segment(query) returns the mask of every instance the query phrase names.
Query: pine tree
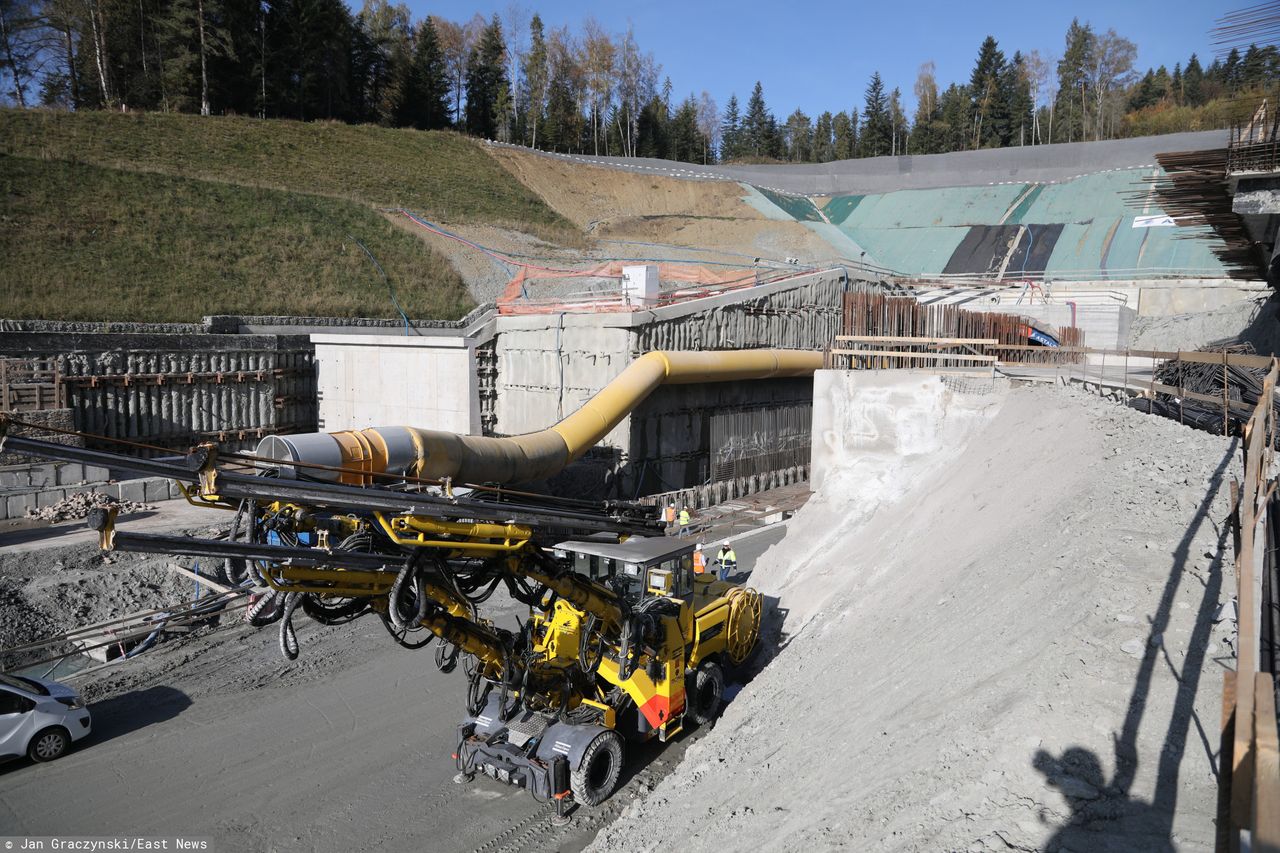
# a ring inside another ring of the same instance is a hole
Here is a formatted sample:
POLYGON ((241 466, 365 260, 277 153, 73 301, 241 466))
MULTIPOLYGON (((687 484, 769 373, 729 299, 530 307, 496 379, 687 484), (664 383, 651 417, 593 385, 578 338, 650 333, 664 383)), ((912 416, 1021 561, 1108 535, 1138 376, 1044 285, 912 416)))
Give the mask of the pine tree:
POLYGON ((895 156, 906 153, 907 146, 911 132, 911 127, 902 106, 900 89, 895 87, 889 98, 888 108, 891 130, 891 154, 895 156))
POLYGON ((1080 26, 1078 19, 1073 19, 1066 35, 1064 54, 1058 65, 1059 90, 1055 104, 1055 124, 1052 142, 1068 142, 1083 140, 1087 125, 1088 81, 1088 69, 1091 63, 1095 40, 1094 33, 1089 25, 1080 26))
POLYGON ((1002 81, 1002 90, 1008 106, 1008 128, 1005 145, 1021 145, 1032 144, 1034 117, 1033 113, 1034 107, 1027 64, 1025 59, 1020 52, 1015 52, 1013 59, 1007 66, 1002 81))
POLYGON ((671 154, 670 126, 671 122, 667 99, 656 93, 643 107, 639 116, 638 129, 637 153, 639 157, 662 158, 669 158, 671 154))
POLYGON ((1266 77, 1267 65, 1265 55, 1255 44, 1251 44, 1246 51, 1240 65, 1240 85, 1244 88, 1251 88, 1263 85, 1266 77))
POLYGON ((678 107, 672 119, 670 135, 671 145, 669 157, 682 162, 698 162, 702 160, 705 146, 698 125, 698 111, 696 98, 691 94, 678 107))
POLYGON ((412 62, 407 79, 399 117, 399 122, 424 130, 445 128, 449 126, 449 110, 448 97, 450 85, 443 55, 433 17, 429 15, 419 28, 412 62))
POLYGON ((361 111, 363 119, 385 124, 399 122, 413 58, 413 29, 408 8, 402 5, 391 6, 386 0, 365 0, 363 8, 356 18, 357 29, 352 65, 359 84, 356 88, 361 97, 361 111))
POLYGON ((1171 82, 1169 74, 1166 68, 1162 65, 1157 69, 1152 78, 1152 93, 1155 103, 1159 103, 1165 100, 1169 97, 1171 90, 1171 82))
POLYGON ((783 160, 786 155, 784 135, 778 125, 777 119, 773 114, 769 114, 764 133, 764 151, 766 156, 776 160, 783 160))
POLYGON ((834 160, 834 133, 833 128, 834 116, 828 111, 821 114, 817 119, 814 126, 814 140, 811 154, 810 162, 825 163, 834 160))
POLYGON ((890 154, 892 145, 892 130, 887 98, 881 77, 878 71, 874 72, 865 92, 862 126, 859 133, 859 156, 864 157, 884 156, 890 154))
POLYGON ((1221 82, 1229 93, 1234 93, 1240 87, 1241 79, 1241 61, 1238 49, 1233 47, 1224 61, 1221 68, 1221 82))
POLYGON ((1009 122, 1008 93, 1003 85, 1005 72, 1005 57, 994 38, 988 35, 982 43, 969 85, 972 100, 971 113, 971 148, 999 146, 1008 140, 1009 122))
POLYGON ((798 109, 787 120, 785 135, 786 159, 792 162, 808 162, 812 155, 813 147, 811 118, 798 109))
POLYGON ((11 95, 18 107, 25 108, 36 80, 41 51, 38 15, 29 0, 0 0, 0 75, 6 75, 9 83, 4 94, 11 95))
POLYGON ((737 96, 732 94, 726 106, 721 126, 721 161, 735 160, 741 156, 741 120, 737 96))
POLYGON ((1144 109, 1156 103, 1157 99, 1155 92, 1155 76, 1153 70, 1149 69, 1132 91, 1129 101, 1129 110, 1136 111, 1144 109))
POLYGON ((1204 82, 1204 73, 1197 56, 1193 53, 1188 62, 1183 75, 1183 94, 1186 104, 1193 107, 1201 106, 1204 102, 1203 86, 1204 82))
POLYGON ((468 59, 467 80, 466 126, 469 133, 488 139, 497 138, 499 127, 505 124, 505 110, 509 108, 510 96, 506 72, 505 46, 499 17, 495 14, 482 32, 468 59))
POLYGON ((836 114, 833 119, 834 149, 834 159, 839 160, 853 159, 856 155, 856 110, 852 120, 848 114, 842 111, 836 114))
POLYGON ((747 111, 743 121, 742 146, 744 154, 755 157, 770 156, 774 134, 770 129, 772 117, 768 111, 764 101, 761 82, 757 81, 748 102, 747 111))
POLYGON ((523 59, 523 73, 525 92, 525 105, 526 123, 531 133, 531 146, 538 148, 538 130, 545 117, 550 72, 548 52, 542 19, 535 12, 530 23, 530 46, 523 59))
POLYGON ((349 10, 343 0, 273 0, 267 7, 265 26, 267 54, 274 58, 267 72, 266 89, 275 96, 275 114, 305 120, 326 119, 348 119, 351 115, 351 47, 356 29, 349 10))
POLYGON ((939 98, 940 116, 938 139, 938 150, 945 152, 962 150, 968 147, 970 139, 968 124, 971 104, 968 89, 952 82, 939 98))

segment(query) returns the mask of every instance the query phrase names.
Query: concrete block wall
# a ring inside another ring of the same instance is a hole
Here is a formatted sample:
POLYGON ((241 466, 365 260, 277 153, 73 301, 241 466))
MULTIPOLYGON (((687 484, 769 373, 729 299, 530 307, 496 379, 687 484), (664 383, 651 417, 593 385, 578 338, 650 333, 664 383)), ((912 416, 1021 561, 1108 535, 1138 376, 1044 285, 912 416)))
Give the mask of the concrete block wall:
MULTIPOLYGON (((517 318, 524 322, 503 326, 495 341, 497 373, 495 407, 495 433, 513 435, 549 427, 577 409, 623 370, 632 360, 629 331, 624 327, 596 325, 600 315, 577 315, 573 316, 517 318)), ((626 427, 621 425, 606 437, 604 444, 625 450, 627 438, 626 427)))
POLYGON ((108 469, 101 467, 68 462, 41 462, 6 466, 0 469, 0 492, 23 491, 37 490, 59 486, 79 485, 87 482, 103 482, 111 477, 108 469))
POLYGON ((24 519, 28 510, 55 505, 71 495, 82 492, 96 491, 118 500, 149 504, 154 504, 183 497, 176 483, 164 478, 146 478, 112 483, 96 482, 18 489, 0 488, 0 521, 24 519))

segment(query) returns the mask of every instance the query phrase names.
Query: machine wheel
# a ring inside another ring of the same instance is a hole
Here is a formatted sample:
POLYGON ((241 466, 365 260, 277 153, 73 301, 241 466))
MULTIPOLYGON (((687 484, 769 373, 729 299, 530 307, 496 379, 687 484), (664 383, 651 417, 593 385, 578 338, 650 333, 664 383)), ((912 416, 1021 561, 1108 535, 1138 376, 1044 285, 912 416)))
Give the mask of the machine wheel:
POLYGON ((620 779, 623 759, 623 740, 615 731, 605 731, 598 735, 587 747, 578 768, 572 771, 570 781, 574 800, 587 806, 596 806, 606 800, 614 791, 620 779))
POLYGON ((52 727, 41 731, 32 738, 28 747, 28 755, 34 762, 45 762, 52 761, 63 756, 68 750, 70 746, 70 738, 66 730, 56 727, 52 727))
POLYGON ((699 725, 709 725, 719 714, 721 708, 725 682, 723 671, 717 663, 708 660, 701 664, 694 675, 690 709, 692 718, 699 725))

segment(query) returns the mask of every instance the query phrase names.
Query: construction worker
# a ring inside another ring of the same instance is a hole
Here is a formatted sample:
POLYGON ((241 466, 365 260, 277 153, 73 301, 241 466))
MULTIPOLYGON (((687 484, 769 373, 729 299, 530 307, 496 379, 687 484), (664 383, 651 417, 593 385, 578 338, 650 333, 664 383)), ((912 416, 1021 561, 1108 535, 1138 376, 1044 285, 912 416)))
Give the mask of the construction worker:
POLYGON ((676 511, 674 505, 669 503, 665 508, 664 513, 664 518, 665 524, 669 527, 675 524, 676 518, 676 511))
POLYGON ((727 581, 730 574, 736 572, 737 568, 737 562, 736 553, 733 549, 730 541, 725 541, 722 545, 717 555, 716 560, 718 564, 718 579, 722 581, 727 581))
POLYGON ((691 516, 688 507, 683 506, 678 516, 679 534, 682 537, 687 535, 691 520, 691 516))
POLYGON ((706 560, 705 555, 702 549, 702 543, 696 543, 693 555, 693 570, 695 574, 703 574, 706 569, 706 560))

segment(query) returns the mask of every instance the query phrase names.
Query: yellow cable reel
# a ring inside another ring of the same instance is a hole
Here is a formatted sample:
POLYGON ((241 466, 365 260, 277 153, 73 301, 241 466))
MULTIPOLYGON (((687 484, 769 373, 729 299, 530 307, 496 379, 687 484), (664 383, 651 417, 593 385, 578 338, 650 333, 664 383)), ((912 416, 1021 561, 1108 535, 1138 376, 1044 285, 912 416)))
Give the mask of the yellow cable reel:
POLYGON ((729 603, 730 612, 726 622, 726 643, 728 654, 734 664, 742 664, 749 656, 759 638, 762 610, 762 597, 756 590, 745 587, 735 587, 724 594, 729 603))

